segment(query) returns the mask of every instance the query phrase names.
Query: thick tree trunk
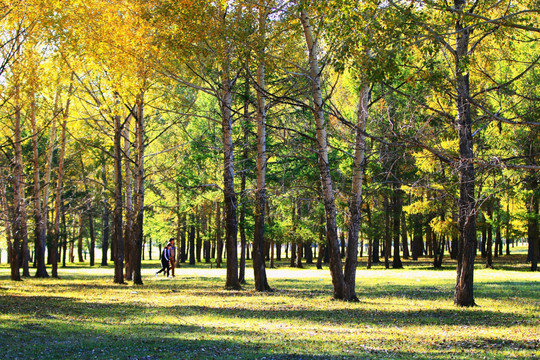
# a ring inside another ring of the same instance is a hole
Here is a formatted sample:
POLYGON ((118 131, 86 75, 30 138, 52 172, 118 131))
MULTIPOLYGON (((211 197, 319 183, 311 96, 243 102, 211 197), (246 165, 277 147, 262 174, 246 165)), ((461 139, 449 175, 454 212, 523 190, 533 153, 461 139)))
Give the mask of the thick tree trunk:
MULTIPOLYGON (((473 286, 474 262, 476 251, 476 204, 474 191, 475 177, 472 130, 471 129, 472 123, 470 105, 469 75, 464 67, 464 63, 469 51, 469 39, 471 28, 463 26, 461 18, 456 23, 456 50, 455 54, 456 70, 457 110, 457 123, 459 139, 459 150, 460 158, 458 166, 460 177, 459 218, 458 222, 459 234, 459 241, 457 261, 457 277, 454 298, 454 303, 459 306, 475 306, 473 286)), ((466 0, 454 0, 454 7, 457 12, 465 9, 466 0)))
POLYGON ((316 128, 317 147, 318 161, 322 190, 323 201, 326 215, 326 237, 330 255, 330 270, 332 278, 333 290, 333 294, 335 299, 349 300, 349 290, 345 281, 342 268, 337 230, 336 217, 336 211, 333 190, 333 186, 328 159, 326 126, 326 122, 324 117, 319 65, 318 62, 318 51, 317 40, 313 38, 313 34, 309 17, 303 9, 300 14, 300 19, 302 24, 309 56, 310 71, 309 76, 313 98, 315 124, 316 128))

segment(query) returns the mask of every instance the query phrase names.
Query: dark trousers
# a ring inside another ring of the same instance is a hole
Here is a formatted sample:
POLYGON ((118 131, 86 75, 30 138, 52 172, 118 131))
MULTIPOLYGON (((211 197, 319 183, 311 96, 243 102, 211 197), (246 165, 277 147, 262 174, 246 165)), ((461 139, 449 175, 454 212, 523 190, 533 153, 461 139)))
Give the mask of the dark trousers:
POLYGON ((156 274, 163 272, 164 272, 164 276, 166 270, 166 275, 168 278, 169 274, 169 269, 170 269, 169 265, 169 261, 165 261, 163 258, 161 262, 162 267, 156 274))

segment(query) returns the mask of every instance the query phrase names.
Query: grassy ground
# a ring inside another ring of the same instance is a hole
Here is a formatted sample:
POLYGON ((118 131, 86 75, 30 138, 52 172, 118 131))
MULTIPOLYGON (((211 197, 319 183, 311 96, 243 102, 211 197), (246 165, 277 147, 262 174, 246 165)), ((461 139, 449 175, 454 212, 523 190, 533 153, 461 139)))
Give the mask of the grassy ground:
POLYGON ((268 270, 270 285, 277 289, 273 293, 261 294, 253 292, 252 270, 248 269, 248 283, 242 291, 224 291, 225 270, 205 266, 181 267, 173 279, 153 276, 158 267, 157 261, 145 262, 143 273, 145 284, 141 286, 112 284, 112 268, 73 266, 59 270, 60 279, 27 279, 17 283, 9 281, 9 268, 0 264, 0 358, 9 359, 341 359, 540 359, 540 273, 526 272, 527 266, 512 262, 518 258, 506 257, 505 263, 498 266, 499 270, 487 270, 478 265, 475 275, 475 299, 479 306, 472 308, 456 308, 453 304, 453 289, 455 282, 455 267, 450 263, 442 270, 433 270, 428 263, 407 264, 404 270, 386 270, 380 267, 370 270, 359 269, 356 282, 360 303, 346 303, 332 300, 329 270, 291 269, 282 264, 281 268, 268 270))

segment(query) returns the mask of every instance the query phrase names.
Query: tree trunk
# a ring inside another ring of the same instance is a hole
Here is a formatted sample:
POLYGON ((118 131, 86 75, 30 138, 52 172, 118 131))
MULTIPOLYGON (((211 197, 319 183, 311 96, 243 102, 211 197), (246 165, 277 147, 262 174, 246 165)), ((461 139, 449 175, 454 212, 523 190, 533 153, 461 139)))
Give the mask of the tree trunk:
POLYGON ((211 227, 210 218, 211 220, 211 214, 209 209, 207 209, 207 203, 202 206, 203 211, 202 212, 202 222, 201 224, 204 241, 203 242, 203 256, 205 263, 209 264, 211 262, 210 251, 210 243, 208 235, 209 231, 208 229, 211 227))
POLYGON ((486 218, 484 212, 479 212, 479 217, 480 221, 479 226, 481 229, 481 241, 480 245, 481 257, 486 259, 487 255, 487 247, 486 249, 487 243, 487 225, 486 218))
POLYGON ((196 247, 195 245, 196 253, 196 262, 201 263, 202 244, 201 231, 202 216, 203 218, 202 210, 203 212, 202 206, 198 206, 197 208, 196 225, 196 247))
POLYGON ((181 262, 184 263, 186 262, 187 258, 186 240, 187 226, 186 216, 184 213, 182 216, 182 229, 180 247, 180 254, 181 262))
POLYGON ((109 247, 110 226, 109 225, 109 205, 107 200, 108 196, 107 183, 107 174, 105 166, 105 159, 103 156, 102 163, 102 172, 103 194, 104 194, 102 203, 103 208, 102 219, 102 257, 101 266, 108 266, 107 256, 107 252, 109 247))
MULTIPOLYGON (((368 232, 368 253, 367 266, 366 264, 367 269, 371 269, 373 262, 373 255, 374 253, 373 248, 374 246, 372 233, 368 232)), ((367 219, 369 228, 371 229, 373 228, 372 224, 371 215, 371 210, 369 203, 366 206, 367 219)))
POLYGON ((0 170, 0 203, 2 207, 2 214, 3 220, 5 224, 5 230, 8 249, 7 248, 8 256, 8 261, 10 265, 11 275, 11 280, 16 281, 21 281, 20 272, 20 265, 19 261, 20 251, 19 252, 20 243, 18 238, 12 236, 11 220, 9 218, 9 205, 7 200, 4 176, 3 171, 0 170))
POLYGON ((506 255, 510 255, 510 220, 509 205, 507 202, 506 215, 506 240, 506 255))
POLYGON ((216 240, 217 246, 216 263, 216 267, 219 268, 221 267, 223 250, 223 243, 221 235, 221 204, 218 202, 216 202, 216 240))
POLYGON ((114 196, 113 225, 114 233, 113 231, 114 263, 115 268, 114 275, 114 283, 120 284, 124 284, 124 278, 123 274, 124 266, 124 253, 123 230, 123 222, 122 215, 123 211, 122 186, 122 153, 121 149, 122 127, 120 115, 116 115, 113 120, 114 120, 114 181, 115 185, 114 196))
POLYGON ((86 197, 86 211, 88 215, 90 238, 90 245, 89 249, 90 261, 90 266, 94 266, 95 256, 95 240, 94 223, 92 202, 90 198, 90 193, 88 188, 87 179, 87 175, 85 169, 83 160, 81 155, 79 159, 81 168, 83 184, 86 197))
POLYGON ((191 222, 190 226, 189 237, 189 263, 190 265, 194 265, 196 264, 195 257, 195 221, 193 213, 190 217, 190 222, 191 222))
POLYGON ((384 246, 384 259, 385 269, 389 269, 390 265, 389 264, 389 260, 391 252, 391 238, 390 229, 391 225, 390 214, 390 208, 388 196, 385 193, 384 197, 384 201, 385 223, 384 246))
POLYGON ((144 233, 143 234, 144 211, 144 194, 145 190, 144 181, 145 174, 144 169, 144 155, 145 150, 144 135, 145 132, 144 121, 143 93, 138 97, 134 115, 135 119, 136 134, 135 139, 135 177, 134 181, 135 187, 135 215, 132 236, 133 236, 131 260, 132 264, 132 278, 135 285, 143 285, 141 270, 142 262, 142 249, 144 233))
POLYGON ((402 241, 403 255, 403 259, 409 259, 409 251, 407 233, 407 228, 406 223, 405 212, 403 211, 402 210, 400 220, 401 218, 401 235, 402 241))
POLYGON ((393 257, 392 268, 397 269, 403 268, 402 262, 400 256, 400 220, 402 211, 401 194, 401 189, 397 185, 393 192, 393 227, 394 248, 393 257))
POLYGON ((35 230, 35 240, 36 278, 45 278, 49 277, 46 267, 45 259, 46 241, 46 220, 43 216, 41 201, 40 177, 39 168, 38 132, 36 122, 35 110, 36 106, 35 101, 35 95, 32 93, 30 121, 31 119, 32 137, 33 159, 34 183, 34 208, 35 230))
POLYGON ((486 247, 486 268, 493 268, 493 231, 492 227, 493 215, 493 209, 492 204, 490 199, 487 205, 487 215, 489 218, 489 222, 485 218, 485 226, 487 234, 486 247))
POLYGON ((503 254, 503 246, 501 232, 501 212, 500 199, 497 199, 496 214, 496 219, 495 240, 495 246, 496 250, 495 253, 495 257, 502 256, 503 254))
POLYGON ((358 253, 358 241, 361 218, 362 192, 362 188, 365 165, 365 133, 370 95, 370 91, 369 84, 363 83, 360 90, 359 95, 355 136, 355 143, 353 163, 351 195, 349 201, 350 219, 348 225, 348 242, 344 277, 348 294, 346 294, 346 300, 351 300, 358 301, 355 291, 356 272, 358 253))
MULTIPOLYGON (((257 178, 257 187, 255 193, 255 224, 253 246, 253 263, 255 286, 255 290, 260 292, 271 291, 267 279, 265 266, 264 247, 264 235, 266 191, 266 119, 265 98, 264 94, 265 88, 265 74, 264 51, 264 44, 260 55, 256 81, 257 105, 257 114, 256 118, 257 126, 257 156, 256 160, 257 178)), ((260 11, 259 18, 259 24, 262 38, 264 43, 265 37, 265 31, 266 11, 260 11)))
POLYGON ((54 214, 54 226, 53 239, 51 249, 52 277, 58 278, 58 244, 59 236, 60 214, 60 210, 62 199, 62 194, 64 167, 64 163, 66 142, 67 120, 67 115, 65 112, 62 124, 61 137, 60 150, 58 168, 58 173, 56 191, 56 196, 54 214))
POLYGON ((66 215, 65 206, 61 206, 61 210, 62 236, 62 249, 63 247, 62 256, 62 267, 65 268, 66 266, 67 254, 68 232, 66 220, 66 215))
POLYGON ((337 232, 336 213, 333 190, 333 185, 331 177, 328 159, 326 124, 323 109, 323 101, 321 87, 320 71, 318 61, 318 52, 317 39, 314 39, 309 17, 303 9, 300 13, 300 17, 305 37, 309 58, 310 69, 309 76, 313 98, 314 108, 314 115, 316 126, 317 150, 323 200, 326 216, 326 237, 329 250, 330 260, 330 270, 332 278, 333 290, 333 295, 335 299, 349 300, 349 290, 345 281, 341 262, 337 232))
POLYGON ((124 164, 124 185, 125 189, 124 202, 125 222, 123 225, 124 256, 124 279, 130 281, 133 279, 133 263, 131 257, 134 247, 133 242, 134 220, 133 197, 133 170, 131 165, 132 159, 130 134, 131 126, 131 119, 133 118, 133 114, 131 111, 125 121, 122 131, 123 137, 123 150, 122 152, 125 159, 124 164))
POLYGON ((81 213, 80 212, 79 217, 78 229, 77 242, 78 262, 82 263, 83 261, 84 263, 83 252, 83 241, 84 223, 83 214, 81 213))
POLYGON ((229 76, 229 66, 228 53, 223 58, 222 81, 222 85, 220 102, 222 119, 222 127, 224 151, 224 179, 223 186, 225 214, 225 229, 227 258, 226 289, 241 289, 238 277, 237 238, 238 227, 236 210, 237 206, 236 195, 234 188, 234 167, 232 121, 231 110, 232 82, 229 76))
POLYGON ((530 251, 531 271, 538 271, 538 260, 540 260, 540 246, 538 236, 538 213, 539 209, 538 194, 538 181, 534 176, 530 182, 530 186, 532 191, 530 200, 529 200, 527 205, 528 215, 527 227, 528 241, 530 251))
MULTIPOLYGON (((454 303, 459 306, 475 306, 473 287, 474 261, 476 253, 476 204, 474 192, 475 176, 472 132, 471 128, 472 124, 470 106, 469 74, 464 67, 464 62, 469 52, 469 39, 471 28, 463 26, 461 18, 456 23, 456 49, 455 56, 456 68, 457 108, 457 121, 459 140, 459 150, 460 158, 458 168, 460 176, 459 218, 458 222, 459 236, 457 263, 457 277, 454 298, 454 303)), ((466 0, 454 0, 454 7, 456 11, 464 11, 466 0)))
POLYGON ((245 206, 246 198, 245 194, 246 186, 246 178, 247 164, 249 156, 249 140, 248 136, 249 134, 247 125, 250 121, 249 108, 249 82, 247 77, 246 79, 246 85, 244 97, 244 112, 242 126, 244 136, 243 141, 242 162, 244 165, 241 174, 241 188, 240 190, 241 202, 239 226, 240 238, 241 239, 240 244, 241 251, 240 256, 239 277, 239 281, 242 285, 246 283, 245 277, 246 263, 246 248, 247 244, 245 223, 246 205, 245 206))

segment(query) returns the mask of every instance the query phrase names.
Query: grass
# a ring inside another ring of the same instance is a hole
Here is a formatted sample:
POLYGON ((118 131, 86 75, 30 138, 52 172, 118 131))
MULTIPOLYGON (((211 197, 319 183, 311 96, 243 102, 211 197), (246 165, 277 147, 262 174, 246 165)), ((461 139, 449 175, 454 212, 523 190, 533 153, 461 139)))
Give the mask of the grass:
POLYGON ((353 359, 540 359, 540 273, 531 273, 517 258, 507 257, 502 270, 483 269, 479 263, 475 275, 475 299, 479 306, 472 308, 458 308, 453 305, 453 289, 455 282, 455 267, 448 263, 443 270, 433 270, 428 263, 407 264, 404 270, 358 269, 357 280, 358 304, 331 300, 332 289, 329 270, 291 269, 282 264, 281 268, 268 270, 269 282, 277 291, 264 294, 254 293, 252 277, 242 291, 224 291, 225 270, 199 265, 195 267, 182 266, 173 279, 152 276, 158 267, 157 261, 143 263, 144 286, 112 284, 112 268, 92 268, 82 265, 59 269, 60 279, 26 279, 21 282, 11 282, 7 265, 0 265, 0 357, 6 359, 353 359))

